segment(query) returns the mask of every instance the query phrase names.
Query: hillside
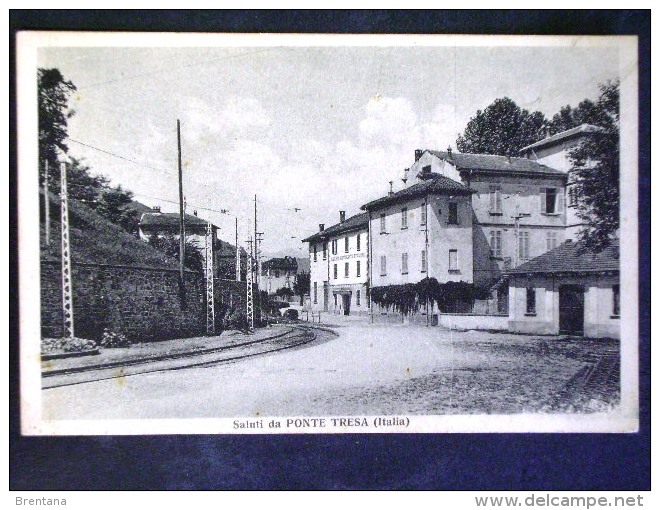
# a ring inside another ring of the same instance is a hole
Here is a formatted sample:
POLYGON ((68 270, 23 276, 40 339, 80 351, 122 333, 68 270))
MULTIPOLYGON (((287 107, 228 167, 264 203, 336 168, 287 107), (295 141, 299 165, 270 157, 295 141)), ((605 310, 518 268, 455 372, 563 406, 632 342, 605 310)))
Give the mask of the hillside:
MULTIPOLYGON (((107 220, 85 205, 75 200, 69 200, 70 241, 71 257, 72 262, 110 264, 177 269, 178 263, 107 220)), ((60 200, 58 196, 49 193, 50 205, 50 222, 51 240, 50 246, 46 246, 45 236, 43 192, 40 197, 40 234, 41 260, 61 261, 60 214, 60 200)))

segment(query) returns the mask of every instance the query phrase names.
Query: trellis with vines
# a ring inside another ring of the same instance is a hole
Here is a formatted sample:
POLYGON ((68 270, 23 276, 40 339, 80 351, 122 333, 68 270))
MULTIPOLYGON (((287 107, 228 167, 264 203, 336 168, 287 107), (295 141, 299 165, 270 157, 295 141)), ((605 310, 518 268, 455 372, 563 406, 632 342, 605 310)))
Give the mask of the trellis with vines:
POLYGON ((402 314, 416 313, 419 309, 435 303, 441 312, 449 311, 457 303, 472 303, 475 297, 475 289, 474 284, 461 281, 456 282, 452 281, 440 283, 434 278, 426 278, 416 283, 381 286, 370 288, 371 301, 388 310, 392 309, 402 314))

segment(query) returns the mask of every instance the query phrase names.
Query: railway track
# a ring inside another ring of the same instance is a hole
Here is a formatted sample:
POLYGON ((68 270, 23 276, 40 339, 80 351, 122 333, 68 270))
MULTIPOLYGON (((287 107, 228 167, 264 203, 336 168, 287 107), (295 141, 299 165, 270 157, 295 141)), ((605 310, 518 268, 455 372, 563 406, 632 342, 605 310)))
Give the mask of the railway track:
POLYGON ((111 379, 120 379, 132 376, 150 373, 211 366, 303 346, 308 344, 318 339, 319 335, 324 336, 335 333, 330 330, 302 325, 296 325, 287 333, 267 339, 246 343, 236 346, 205 350, 201 352, 181 353, 155 358, 133 360, 100 367, 89 367, 46 372, 42 374, 42 389, 47 389, 94 382, 111 379))

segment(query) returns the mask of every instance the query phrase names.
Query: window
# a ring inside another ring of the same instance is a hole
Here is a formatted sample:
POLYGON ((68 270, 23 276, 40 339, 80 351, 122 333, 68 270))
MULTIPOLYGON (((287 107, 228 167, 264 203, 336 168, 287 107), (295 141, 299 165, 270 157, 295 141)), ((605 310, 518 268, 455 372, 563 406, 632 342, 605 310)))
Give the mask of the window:
POLYGON ((337 279, 338 277, 338 271, 337 264, 334 264, 333 267, 333 275, 334 279, 337 279))
POLYGON ((361 261, 358 260, 356 263, 356 276, 359 277, 361 276, 361 261))
POLYGON ((402 257, 401 268, 402 274, 408 274, 408 253, 402 253, 402 257))
POLYGON ((318 293, 317 282, 313 282, 313 303, 316 304, 318 303, 318 293))
POLYGON ((349 251, 349 238, 347 235, 344 240, 345 248, 345 253, 348 253, 349 251))
POLYGON ((356 250, 359 251, 361 250, 361 235, 359 234, 357 234, 356 239, 356 250))
POLYGON ((616 284, 612 286, 613 296, 613 300, 612 315, 617 317, 620 316, 620 284, 616 284))
POLYGON ((381 256, 381 276, 385 276, 387 274, 386 261, 386 256, 382 255, 384 256, 381 256))
POLYGON ((449 271, 458 271, 458 253, 456 249, 453 249, 449 250, 449 271))
POLYGON ((423 226, 426 225, 427 221, 427 213, 426 202, 423 202, 421 205, 421 223, 419 223, 423 226))
POLYGON ((337 298, 337 294, 335 294, 337 293, 333 294, 334 298, 334 306, 336 307, 338 303, 336 302, 338 301, 337 298))
POLYGON ((520 231, 518 239, 518 257, 520 261, 528 260, 530 258, 529 253, 529 232, 525 231, 520 231))
POLYGON ((316 262, 317 260, 317 245, 315 244, 313 244, 313 261, 316 262))
POLYGON ((280 276, 280 272, 279 270, 275 270, 275 278, 279 278, 280 276))
POLYGON ((422 250, 421 253, 421 272, 425 273, 426 271, 427 273, 427 261, 426 250, 422 250))
POLYGON ((345 262, 345 266, 344 277, 347 278, 349 277, 349 262, 345 262))
POLYGON ((546 233, 546 250, 549 251, 557 247, 557 232, 551 231, 546 233))
POLYGON ((532 315, 536 315, 536 290, 532 287, 526 287, 526 314, 532 315))
POLYGON ((502 230, 490 230, 490 243, 491 257, 498 258, 502 257, 502 230))
POLYGON ((361 296, 360 290, 357 290, 356 293, 356 306, 360 306, 361 296))
POLYGON ((337 240, 332 240, 331 243, 331 252, 333 255, 337 254, 337 240))
POLYGON ((491 186, 490 189, 490 193, 489 197, 490 203, 490 214, 495 214, 499 215, 502 214, 501 203, 501 188, 498 186, 491 186))
POLYGON ((326 260, 327 258, 327 241, 324 241, 323 244, 323 260, 326 260))
POLYGON ((458 204, 455 202, 450 202, 449 205, 449 211, 447 223, 456 225, 459 223, 458 218, 458 204))
POLYGON ((385 213, 382 213, 380 216, 380 233, 386 233, 386 217, 385 213))
POLYGON ((542 213, 549 214, 559 214, 563 212, 563 190, 556 188, 541 188, 541 205, 542 213))
POLYGON ((406 229, 408 228, 407 221, 407 215, 408 209, 405 207, 401 209, 401 229, 406 229))

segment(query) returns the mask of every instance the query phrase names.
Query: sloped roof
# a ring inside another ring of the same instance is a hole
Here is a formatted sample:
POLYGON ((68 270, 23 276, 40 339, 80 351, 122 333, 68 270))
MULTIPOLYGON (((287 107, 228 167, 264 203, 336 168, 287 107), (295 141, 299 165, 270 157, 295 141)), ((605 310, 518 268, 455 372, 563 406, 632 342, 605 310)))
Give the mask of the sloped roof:
MULTIPOLYGON (((149 213, 144 213, 141 218, 139 223, 140 227, 179 227, 179 213, 165 213, 151 212, 149 213)), ((201 226, 206 227, 208 221, 193 215, 185 214, 185 225, 201 226)))
POLYGON ((366 228, 368 225, 368 213, 361 213, 346 219, 344 222, 333 225, 320 232, 317 233, 302 240, 302 242, 308 242, 317 240, 331 236, 354 230, 357 230, 361 228, 366 228))
POLYGON ((364 204, 361 208, 365 210, 369 210, 408 200, 412 198, 424 196, 431 194, 453 194, 468 195, 475 192, 470 188, 441 174, 434 174, 433 178, 420 182, 389 195, 385 196, 364 204))
POLYGON ((543 175, 552 174, 559 176, 565 176, 564 172, 560 171, 526 158, 520 158, 504 156, 483 154, 468 154, 451 152, 451 158, 448 152, 444 151, 428 150, 428 152, 444 160, 451 159, 459 170, 466 170, 522 173, 543 175))
POLYGON ((298 267, 298 264, 296 259, 292 257, 284 257, 282 258, 276 258, 270 259, 266 261, 262 264, 262 269, 271 269, 292 270, 297 271, 298 267))
POLYGON ((587 251, 583 243, 567 241, 556 248, 545 253, 507 272, 508 274, 551 273, 594 273, 608 271, 620 271, 619 250, 619 240, 614 240, 610 246, 598 253, 587 251))
POLYGON ((578 136, 582 134, 593 133, 599 133, 605 131, 601 127, 589 124, 583 124, 574 128, 560 132, 520 149, 519 154, 523 154, 529 150, 537 149, 548 145, 552 145, 578 136))

